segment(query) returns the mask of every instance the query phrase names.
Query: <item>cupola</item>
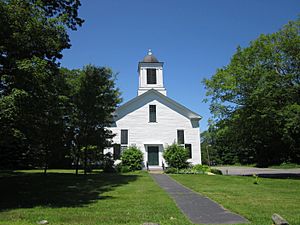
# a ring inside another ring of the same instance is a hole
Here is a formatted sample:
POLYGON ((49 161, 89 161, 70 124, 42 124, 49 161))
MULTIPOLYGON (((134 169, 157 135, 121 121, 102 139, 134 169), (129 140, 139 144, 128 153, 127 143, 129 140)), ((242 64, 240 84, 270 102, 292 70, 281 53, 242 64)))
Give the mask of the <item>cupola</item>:
POLYGON ((166 89, 164 88, 163 81, 163 62, 159 62, 159 61, 152 53, 151 48, 150 50, 149 48, 148 53, 138 65, 139 80, 139 84, 138 95, 140 95, 151 89, 154 89, 165 95, 166 95, 166 89))

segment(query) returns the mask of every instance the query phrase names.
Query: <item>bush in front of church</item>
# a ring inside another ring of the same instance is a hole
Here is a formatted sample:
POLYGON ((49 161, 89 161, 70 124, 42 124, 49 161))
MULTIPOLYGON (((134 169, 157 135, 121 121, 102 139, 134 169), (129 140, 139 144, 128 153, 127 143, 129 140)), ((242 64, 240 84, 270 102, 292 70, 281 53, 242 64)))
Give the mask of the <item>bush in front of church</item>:
POLYGON ((168 165, 168 167, 179 169, 187 168, 189 167, 189 163, 187 161, 189 157, 188 152, 185 148, 174 143, 166 148, 163 153, 163 156, 168 165))
POLYGON ((143 154, 140 149, 134 146, 131 146, 123 151, 121 157, 121 163, 122 167, 126 167, 127 168, 131 171, 140 170, 142 169, 143 155, 143 154))

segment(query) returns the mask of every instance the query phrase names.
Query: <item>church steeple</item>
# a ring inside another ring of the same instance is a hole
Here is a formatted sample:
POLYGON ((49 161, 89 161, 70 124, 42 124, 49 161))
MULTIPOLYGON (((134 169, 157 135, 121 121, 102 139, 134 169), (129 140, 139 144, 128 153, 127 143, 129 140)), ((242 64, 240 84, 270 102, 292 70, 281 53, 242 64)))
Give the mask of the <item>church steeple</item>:
POLYGON ((138 95, 140 95, 151 89, 154 89, 165 95, 166 95, 166 89, 164 88, 163 81, 163 62, 159 62, 155 56, 151 53, 153 52, 149 48, 148 53, 144 58, 143 61, 139 62, 138 66, 139 80, 139 84, 138 95))

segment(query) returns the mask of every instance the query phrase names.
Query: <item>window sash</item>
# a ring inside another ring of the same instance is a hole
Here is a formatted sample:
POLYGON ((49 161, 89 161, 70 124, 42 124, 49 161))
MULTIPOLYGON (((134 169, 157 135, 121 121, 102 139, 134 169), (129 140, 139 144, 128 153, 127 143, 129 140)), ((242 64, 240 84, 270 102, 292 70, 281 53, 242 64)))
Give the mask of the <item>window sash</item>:
POLYGON ((121 130, 121 144, 128 144, 128 130, 121 130))
POLYGON ((149 105, 149 122, 156 122, 156 105, 149 105))
POLYGON ((156 69, 147 69, 147 84, 157 84, 156 71, 156 69))
POLYGON ((189 150, 188 151, 188 155, 191 160, 192 156, 192 144, 185 144, 185 149, 189 150))
POLYGON ((119 144, 114 144, 113 147, 113 159, 115 160, 120 159, 121 151, 121 145, 119 144))
POLYGON ((184 144, 184 130, 177 130, 177 140, 178 144, 184 144))

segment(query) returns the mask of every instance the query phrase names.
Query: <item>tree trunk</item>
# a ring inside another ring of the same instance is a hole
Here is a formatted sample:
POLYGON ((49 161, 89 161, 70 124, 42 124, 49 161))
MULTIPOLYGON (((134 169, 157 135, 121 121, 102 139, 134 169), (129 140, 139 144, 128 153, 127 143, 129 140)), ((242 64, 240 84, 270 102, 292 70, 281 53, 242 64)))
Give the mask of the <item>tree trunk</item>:
POLYGON ((75 165, 76 171, 76 175, 78 175, 79 163, 79 157, 77 154, 76 159, 75 165))
POLYGON ((46 150, 45 156, 45 160, 44 171, 44 175, 48 174, 47 173, 48 165, 48 150, 46 150))
POLYGON ((47 174, 48 164, 46 161, 44 168, 44 175, 46 175, 47 174))
POLYGON ((85 146, 84 151, 84 173, 86 176, 87 172, 87 146, 85 146))

